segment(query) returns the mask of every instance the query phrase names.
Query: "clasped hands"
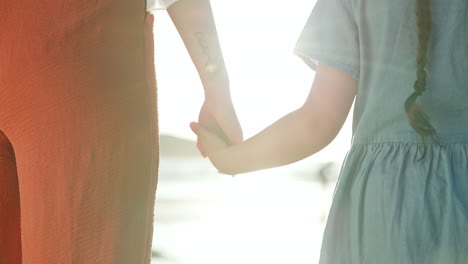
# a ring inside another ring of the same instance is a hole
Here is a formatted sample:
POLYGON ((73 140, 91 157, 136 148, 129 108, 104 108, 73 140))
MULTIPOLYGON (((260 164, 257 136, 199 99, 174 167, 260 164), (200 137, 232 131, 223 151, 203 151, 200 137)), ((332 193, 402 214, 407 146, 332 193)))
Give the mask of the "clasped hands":
POLYGON ((227 150, 229 146, 243 142, 243 133, 233 105, 228 86, 220 89, 218 87, 205 87, 205 99, 200 111, 198 121, 190 123, 190 127, 197 136, 197 147, 203 157, 208 157, 220 173, 225 173, 225 169, 226 165, 229 161, 222 155, 224 150, 227 150))

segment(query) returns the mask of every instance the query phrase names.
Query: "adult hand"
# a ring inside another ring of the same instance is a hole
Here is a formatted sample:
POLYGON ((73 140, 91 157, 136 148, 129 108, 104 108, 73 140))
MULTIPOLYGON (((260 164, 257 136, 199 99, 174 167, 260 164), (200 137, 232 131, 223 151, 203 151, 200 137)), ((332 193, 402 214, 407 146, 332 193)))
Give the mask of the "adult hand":
MULTIPOLYGON (((234 109, 228 88, 208 87, 205 84, 205 100, 202 106, 199 114, 198 123, 208 131, 216 135, 224 141, 227 145, 231 145, 239 143, 243 141, 243 133, 238 119, 234 109)), ((203 157, 207 157, 207 154, 200 143, 200 137, 197 136, 197 146, 203 157)))

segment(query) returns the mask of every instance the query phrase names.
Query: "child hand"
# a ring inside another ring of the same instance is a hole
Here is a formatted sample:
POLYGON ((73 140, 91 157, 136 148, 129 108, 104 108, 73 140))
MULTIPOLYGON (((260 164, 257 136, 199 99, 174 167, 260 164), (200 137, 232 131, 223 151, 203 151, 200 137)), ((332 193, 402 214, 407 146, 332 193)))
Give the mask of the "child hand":
POLYGON ((208 156, 208 157, 215 167, 217 168, 219 172, 223 172, 227 164, 227 160, 223 156, 223 150, 225 150, 229 147, 228 143, 215 133, 209 131, 201 125, 195 122, 190 123, 190 127, 195 134, 197 135, 198 139, 198 144, 200 144, 199 148, 204 149, 204 155, 208 156))

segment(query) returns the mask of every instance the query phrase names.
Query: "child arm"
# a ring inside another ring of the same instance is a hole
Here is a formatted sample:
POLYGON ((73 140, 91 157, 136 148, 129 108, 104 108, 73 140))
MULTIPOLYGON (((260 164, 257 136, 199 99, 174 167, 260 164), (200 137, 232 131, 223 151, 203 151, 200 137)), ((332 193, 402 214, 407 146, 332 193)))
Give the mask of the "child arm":
POLYGON ((286 115, 253 137, 239 144, 227 147, 221 140, 198 124, 192 123, 192 129, 198 136, 202 145, 211 161, 219 171, 231 175, 290 164, 305 158, 321 150, 335 138, 345 121, 355 97, 357 88, 357 81, 348 75, 331 67, 324 65, 319 65, 315 78, 306 102, 298 109, 286 115))

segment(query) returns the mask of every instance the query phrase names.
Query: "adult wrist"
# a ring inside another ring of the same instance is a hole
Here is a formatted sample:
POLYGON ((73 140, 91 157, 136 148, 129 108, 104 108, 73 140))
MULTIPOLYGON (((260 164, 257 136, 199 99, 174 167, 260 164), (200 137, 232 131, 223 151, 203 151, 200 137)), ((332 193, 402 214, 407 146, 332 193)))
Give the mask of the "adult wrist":
POLYGON ((211 79, 213 78, 202 80, 205 96, 206 98, 213 97, 217 98, 217 97, 221 96, 225 97, 226 96, 230 96, 230 85, 229 80, 226 75, 226 77, 225 78, 221 78, 211 79))

